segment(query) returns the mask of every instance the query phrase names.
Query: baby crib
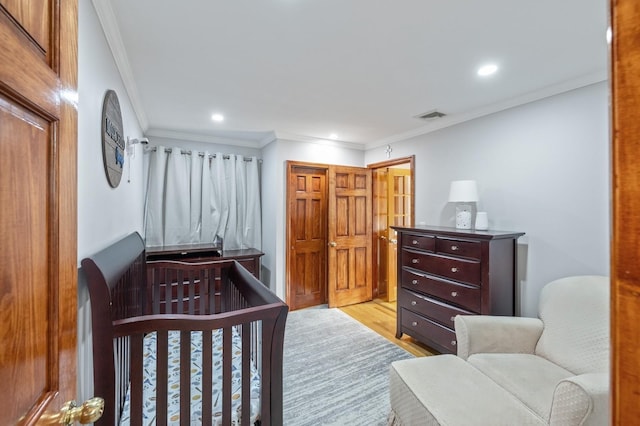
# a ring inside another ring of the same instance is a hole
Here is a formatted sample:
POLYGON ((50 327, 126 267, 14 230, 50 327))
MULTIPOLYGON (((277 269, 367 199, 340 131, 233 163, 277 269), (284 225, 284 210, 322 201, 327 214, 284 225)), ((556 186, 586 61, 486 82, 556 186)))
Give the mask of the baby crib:
POLYGON ((134 233, 81 262, 87 281, 91 301, 94 363, 94 394, 105 398, 105 412, 97 425, 187 424, 220 425, 282 425, 282 354, 285 324, 288 307, 242 266, 234 261, 191 263, 163 261, 146 263, 143 241, 139 234, 134 233))

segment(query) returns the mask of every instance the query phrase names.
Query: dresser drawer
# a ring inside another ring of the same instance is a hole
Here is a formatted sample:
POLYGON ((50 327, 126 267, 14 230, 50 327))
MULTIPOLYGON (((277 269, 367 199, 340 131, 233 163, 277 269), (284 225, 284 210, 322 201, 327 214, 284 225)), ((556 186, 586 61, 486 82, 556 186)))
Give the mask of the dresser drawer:
POLYGON ((401 239, 401 243, 402 247, 408 247, 421 250, 430 251, 432 252, 435 251, 436 244, 436 240, 434 236, 419 235, 411 234, 407 234, 403 233, 401 239))
POLYGON ((398 296, 400 306, 433 320, 453 329, 454 325, 454 317, 457 315, 470 315, 475 313, 462 309, 458 308, 442 302, 432 299, 420 294, 414 293, 406 289, 401 289, 398 296))
POLYGON ((481 243, 477 241, 467 241, 440 237, 436 237, 436 251, 440 253, 480 260, 481 256, 481 243))
POLYGON ((456 259, 448 257, 433 256, 433 266, 429 269, 438 275, 471 284, 480 285, 481 281, 480 269, 480 262, 460 259, 456 259))
POLYGON ((439 256, 407 249, 403 249, 401 264, 415 269, 445 277, 475 285, 480 285, 480 262, 476 261, 454 258, 446 256, 439 256))
POLYGON ((426 274, 421 273, 403 268, 402 272, 401 287, 410 290, 414 292, 418 292, 435 297, 459 306, 470 311, 479 313, 481 308, 481 293, 479 288, 456 283, 426 274))
POLYGON ((430 340, 440 345, 452 353, 457 353, 457 343, 455 333, 452 329, 443 326, 432 321, 427 318, 405 309, 402 309, 402 327, 404 332, 421 340, 430 340))

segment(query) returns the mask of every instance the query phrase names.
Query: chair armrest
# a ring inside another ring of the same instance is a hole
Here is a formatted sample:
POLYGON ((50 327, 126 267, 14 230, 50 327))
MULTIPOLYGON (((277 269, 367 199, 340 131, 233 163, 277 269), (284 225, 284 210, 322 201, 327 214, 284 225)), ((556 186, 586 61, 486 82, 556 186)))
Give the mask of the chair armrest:
POLYGON ((550 426, 558 425, 606 425, 609 421, 609 373, 589 373, 568 378, 559 382, 555 389, 551 409, 549 422, 550 426))
POLYGON ((459 315, 454 318, 457 346, 457 355, 465 360, 474 353, 533 353, 543 330, 543 322, 536 318, 475 315, 471 316, 459 315))

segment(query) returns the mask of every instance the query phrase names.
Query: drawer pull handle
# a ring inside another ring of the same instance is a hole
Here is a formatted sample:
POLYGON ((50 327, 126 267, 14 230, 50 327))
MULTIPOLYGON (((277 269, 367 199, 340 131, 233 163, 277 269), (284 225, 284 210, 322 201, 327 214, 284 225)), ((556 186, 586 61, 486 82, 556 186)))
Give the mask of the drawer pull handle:
POLYGON ((452 245, 451 248, 452 251, 456 251, 460 249, 459 248, 457 245, 452 245))
POLYGON ((456 340, 452 340, 451 342, 452 346, 456 346, 457 343, 456 340))
POLYGON ((458 295, 459 294, 455 291, 453 291, 452 293, 451 291, 451 296, 453 297, 457 297, 458 295))
POLYGON ((418 241, 414 239, 412 242, 413 245, 418 245, 418 241))
POLYGON ((415 264, 416 264, 420 261, 416 258, 414 258, 413 260, 412 258, 412 263, 415 264))
POLYGON ((417 304, 417 302, 415 301, 411 301, 411 305, 414 306, 418 305, 417 304))
POLYGON ((413 328, 414 327, 418 325, 416 321, 413 321, 412 324, 413 328))
POLYGON ((458 268, 456 267, 452 267, 451 270, 451 272, 455 273, 458 272, 458 268))
POLYGON ((418 283, 418 280, 414 279, 413 281, 412 279, 412 284, 415 285, 419 284, 418 283))

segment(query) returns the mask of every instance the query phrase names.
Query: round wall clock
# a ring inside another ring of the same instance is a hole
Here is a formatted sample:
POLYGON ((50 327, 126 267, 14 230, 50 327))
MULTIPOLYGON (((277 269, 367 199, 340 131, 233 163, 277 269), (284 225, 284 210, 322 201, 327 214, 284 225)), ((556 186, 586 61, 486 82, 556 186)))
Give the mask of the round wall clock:
POLYGON ((125 141, 123 135, 123 129, 121 111, 117 95, 114 90, 108 90, 105 95, 103 103, 102 116, 102 146, 104 170, 108 181, 111 187, 115 188, 119 185, 122 175, 125 158, 125 141))

